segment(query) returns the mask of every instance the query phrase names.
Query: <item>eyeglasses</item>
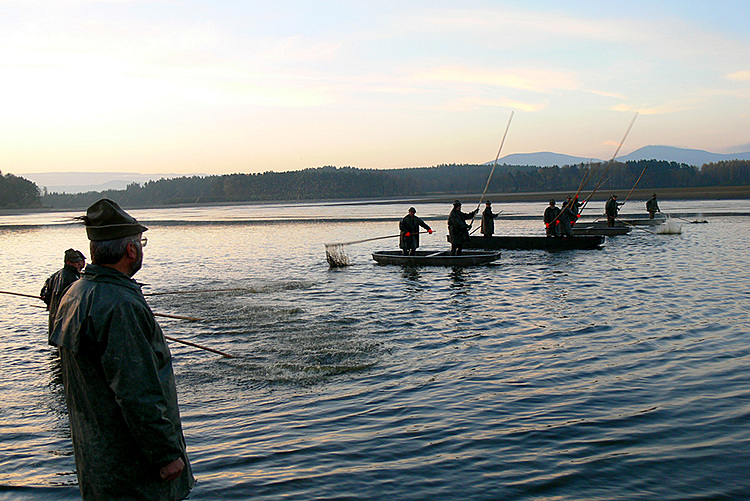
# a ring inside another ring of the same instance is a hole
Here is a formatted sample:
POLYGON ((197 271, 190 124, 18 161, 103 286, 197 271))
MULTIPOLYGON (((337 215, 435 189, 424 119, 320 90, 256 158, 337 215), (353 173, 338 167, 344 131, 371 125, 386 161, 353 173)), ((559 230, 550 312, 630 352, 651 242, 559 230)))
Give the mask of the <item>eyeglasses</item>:
POLYGON ((142 236, 140 240, 141 244, 142 247, 146 247, 148 240, 146 236, 142 236))

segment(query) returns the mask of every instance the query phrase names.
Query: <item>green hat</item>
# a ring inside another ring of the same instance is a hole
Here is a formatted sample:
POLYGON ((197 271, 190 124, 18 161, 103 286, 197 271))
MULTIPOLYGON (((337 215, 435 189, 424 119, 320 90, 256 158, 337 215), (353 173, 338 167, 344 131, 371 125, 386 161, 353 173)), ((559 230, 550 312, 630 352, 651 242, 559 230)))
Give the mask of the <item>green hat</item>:
POLYGON ((64 260, 66 262, 71 262, 71 263, 85 260, 85 256, 79 251, 71 248, 65 251, 64 260))
POLYGON ((114 240, 126 237, 140 234, 148 229, 127 213, 114 201, 107 199, 101 199, 88 208, 86 215, 81 217, 86 226, 87 236, 90 241, 97 241, 114 240))

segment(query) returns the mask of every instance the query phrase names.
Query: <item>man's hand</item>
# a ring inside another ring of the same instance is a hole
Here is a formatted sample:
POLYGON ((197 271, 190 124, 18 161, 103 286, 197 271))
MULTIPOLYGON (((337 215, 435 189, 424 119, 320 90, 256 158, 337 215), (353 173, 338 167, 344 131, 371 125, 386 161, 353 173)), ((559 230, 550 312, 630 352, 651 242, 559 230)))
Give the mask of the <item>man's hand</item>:
POLYGON ((166 481, 170 481, 174 480, 180 476, 185 467, 185 464, 181 458, 178 459, 165 466, 160 469, 159 473, 162 480, 166 481))

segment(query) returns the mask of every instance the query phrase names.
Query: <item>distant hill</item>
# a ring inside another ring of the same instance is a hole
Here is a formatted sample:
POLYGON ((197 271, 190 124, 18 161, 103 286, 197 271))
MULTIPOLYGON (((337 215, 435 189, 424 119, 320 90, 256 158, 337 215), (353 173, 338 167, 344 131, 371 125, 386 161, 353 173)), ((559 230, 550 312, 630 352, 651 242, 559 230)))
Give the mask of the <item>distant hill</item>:
POLYGON ((67 193, 72 194, 92 191, 119 190, 125 189, 130 183, 144 183, 148 181, 186 176, 185 174, 165 173, 148 174, 120 172, 44 172, 23 174, 20 176, 33 182, 42 189, 47 188, 48 192, 67 193))
POLYGON ((750 160, 750 152, 727 154, 720 154, 709 152, 704 150, 680 148, 667 146, 647 146, 638 149, 629 154, 618 158, 619 161, 655 160, 662 160, 688 164, 693 166, 700 167, 704 164, 732 160, 750 160))
MULTIPOLYGON (((750 152, 727 154, 712 153, 704 150, 652 145, 640 148, 627 155, 616 157, 618 161, 658 160, 681 163, 698 167, 704 164, 730 160, 750 160, 750 152)), ((570 165, 601 161, 600 159, 584 158, 549 152, 536 152, 538 153, 514 154, 507 155, 498 160, 498 164, 519 165, 533 165, 542 167, 570 165)), ((493 164, 494 160, 486 163, 493 164)))
MULTIPOLYGON (((498 160, 498 164, 517 165, 527 165, 543 167, 570 165, 585 163, 592 161, 600 161, 597 159, 585 158, 550 152, 535 152, 537 153, 514 154, 510 154, 503 157, 498 160)), ((494 160, 485 164, 492 165, 494 160)))

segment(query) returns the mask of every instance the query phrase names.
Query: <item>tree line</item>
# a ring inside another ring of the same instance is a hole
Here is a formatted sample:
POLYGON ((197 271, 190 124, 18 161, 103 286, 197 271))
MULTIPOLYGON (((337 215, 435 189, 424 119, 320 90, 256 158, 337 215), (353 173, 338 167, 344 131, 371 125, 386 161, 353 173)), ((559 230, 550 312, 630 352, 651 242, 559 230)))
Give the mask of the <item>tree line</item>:
POLYGON ((0 208, 8 208, 12 209, 21 208, 30 208, 41 207, 42 205, 39 189, 36 184, 24 178, 9 174, 4 175, 0 171, 0 208))
MULTIPOLYGON (((297 171, 181 177, 131 184, 124 189, 74 194, 40 192, 34 183, 11 175, 0 176, 0 207, 24 207, 83 208, 104 196, 127 206, 156 206, 178 204, 234 203, 264 201, 302 201, 320 199, 347 199, 409 197, 446 194, 479 193, 483 191, 493 166, 485 164, 450 164, 430 167, 383 170, 328 166, 297 171), (16 186, 16 192, 6 190, 5 186, 16 186)), ((577 191, 585 175, 587 180, 583 194, 598 185, 600 190, 615 190, 630 189, 638 182, 638 188, 648 189, 723 186, 750 186, 750 161, 726 161, 704 165, 700 168, 681 163, 655 160, 584 164, 548 167, 498 165, 487 188, 489 193, 513 193, 559 191, 577 191)))

